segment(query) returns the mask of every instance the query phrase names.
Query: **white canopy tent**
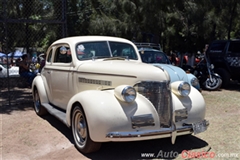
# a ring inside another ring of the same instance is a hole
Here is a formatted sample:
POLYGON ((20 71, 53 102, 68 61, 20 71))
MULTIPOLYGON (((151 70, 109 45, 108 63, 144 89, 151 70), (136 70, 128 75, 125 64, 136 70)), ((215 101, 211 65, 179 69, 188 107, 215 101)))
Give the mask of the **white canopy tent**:
POLYGON ((6 54, 0 52, 0 57, 6 57, 6 54))
POLYGON ((7 55, 9 57, 13 56, 14 57, 21 57, 23 54, 21 51, 17 50, 13 53, 12 52, 7 55), (13 55, 12 56, 12 54, 13 54, 13 55))

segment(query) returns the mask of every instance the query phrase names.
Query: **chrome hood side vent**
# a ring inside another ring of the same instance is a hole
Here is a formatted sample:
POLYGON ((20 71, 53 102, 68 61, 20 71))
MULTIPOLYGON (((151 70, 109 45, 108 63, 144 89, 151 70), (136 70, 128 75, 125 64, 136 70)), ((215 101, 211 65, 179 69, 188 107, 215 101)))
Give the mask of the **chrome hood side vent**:
POLYGON ((159 82, 151 81, 142 81, 144 82, 137 83, 134 87, 138 93, 142 94, 144 96, 152 103, 156 110, 159 116, 160 123, 160 127, 163 128, 170 128, 172 125, 172 116, 173 110, 172 106, 171 93, 168 81, 159 82))

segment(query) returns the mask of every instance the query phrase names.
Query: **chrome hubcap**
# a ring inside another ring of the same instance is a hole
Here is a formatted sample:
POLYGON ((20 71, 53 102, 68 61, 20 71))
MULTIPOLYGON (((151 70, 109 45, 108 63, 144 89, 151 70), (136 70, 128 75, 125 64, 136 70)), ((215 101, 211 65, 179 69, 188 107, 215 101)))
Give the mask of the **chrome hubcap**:
POLYGON ((75 131, 74 130, 76 139, 78 141, 80 145, 84 145, 86 140, 87 135, 86 122, 84 117, 82 113, 78 111, 75 115, 74 127, 75 131))

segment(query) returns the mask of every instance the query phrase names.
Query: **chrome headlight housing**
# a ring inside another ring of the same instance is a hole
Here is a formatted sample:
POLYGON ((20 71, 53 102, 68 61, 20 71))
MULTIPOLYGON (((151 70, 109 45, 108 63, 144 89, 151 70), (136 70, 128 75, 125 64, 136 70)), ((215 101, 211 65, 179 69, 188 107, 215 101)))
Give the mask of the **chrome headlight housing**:
POLYGON ((115 96, 120 100, 125 102, 129 103, 133 102, 136 98, 136 90, 131 86, 126 85, 123 85, 116 87, 114 91, 115 96))
POLYGON ((173 82, 171 85, 172 90, 176 95, 183 96, 188 96, 190 94, 191 88, 190 84, 188 82, 178 81, 177 82, 173 82))
POLYGON ((212 63, 211 65, 211 69, 214 69, 214 65, 212 63))
POLYGON ((183 96, 188 96, 191 90, 191 87, 189 83, 187 82, 184 82, 180 83, 180 84, 178 88, 178 92, 183 96))
POLYGON ((191 85, 194 86, 199 86, 199 82, 197 78, 195 77, 193 77, 190 82, 191 82, 191 85))

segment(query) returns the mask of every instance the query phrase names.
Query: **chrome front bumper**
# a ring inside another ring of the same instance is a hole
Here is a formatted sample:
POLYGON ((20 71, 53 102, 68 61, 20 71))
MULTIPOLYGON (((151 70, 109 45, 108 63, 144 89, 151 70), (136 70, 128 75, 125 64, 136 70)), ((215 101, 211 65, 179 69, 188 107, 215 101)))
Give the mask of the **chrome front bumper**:
MULTIPOLYGON (((158 130, 154 130, 138 131, 138 130, 131 132, 110 132, 106 134, 106 138, 108 138, 113 141, 121 141, 142 140, 153 139, 171 137, 172 139, 172 143, 174 144, 177 136, 191 134, 194 132, 192 124, 185 124, 181 127, 177 128, 176 127, 174 124, 171 128, 162 128, 158 130)), ((209 122, 205 120, 201 121, 204 122, 206 125, 207 128, 209 126, 209 122)))

